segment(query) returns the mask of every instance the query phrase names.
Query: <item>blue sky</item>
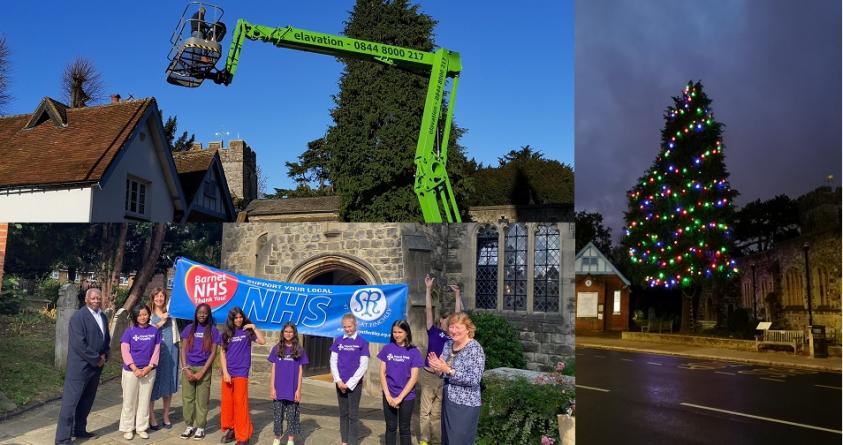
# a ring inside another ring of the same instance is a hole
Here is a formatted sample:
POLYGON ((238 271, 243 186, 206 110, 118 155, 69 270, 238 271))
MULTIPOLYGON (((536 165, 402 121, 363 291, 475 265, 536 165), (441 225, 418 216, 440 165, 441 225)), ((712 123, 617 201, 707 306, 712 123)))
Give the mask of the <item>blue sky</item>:
MULTIPOLYGON (((195 90, 166 84, 164 74, 171 35, 187 2, 175 1, 120 2, 88 1, 83 9, 78 2, 9 2, 0 18, 0 35, 5 36, 10 52, 10 101, 5 107, 5 114, 32 113, 43 95, 61 99, 60 79, 65 66, 79 55, 91 59, 103 77, 106 96, 116 92, 124 97, 155 97, 165 116, 176 114, 179 119, 179 131, 189 130, 202 142, 240 137, 255 149, 270 192, 276 187, 293 187, 293 182, 286 177, 285 161, 294 160, 306 147, 306 143, 323 135, 331 122, 329 114, 343 65, 331 57, 274 47, 264 43, 246 41, 235 80, 228 88, 208 82, 195 90)), ((512 1, 458 2, 439 0, 419 2, 422 11, 436 18, 435 43, 461 53, 463 65, 454 120, 469 131, 460 141, 468 150, 468 156, 486 164, 496 164, 498 156, 528 144, 550 157, 574 166, 573 98, 574 52, 573 1, 512 1)), ((226 11, 223 19, 232 31, 237 18, 269 26, 291 26, 340 35, 354 0, 336 0, 317 2, 262 2, 229 0, 216 2, 226 11)), ((230 33, 222 43, 226 53, 230 42, 230 33)))

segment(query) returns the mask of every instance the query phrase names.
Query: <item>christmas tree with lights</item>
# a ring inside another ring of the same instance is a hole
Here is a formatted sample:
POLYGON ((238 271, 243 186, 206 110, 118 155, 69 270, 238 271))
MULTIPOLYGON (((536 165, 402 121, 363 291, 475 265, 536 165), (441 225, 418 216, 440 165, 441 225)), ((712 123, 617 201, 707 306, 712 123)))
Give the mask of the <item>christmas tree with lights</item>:
POLYGON ((710 106, 711 101, 704 92, 701 83, 689 82, 679 97, 673 97, 673 105, 667 108, 659 153, 654 163, 628 193, 628 209, 626 213, 623 244, 627 249, 631 268, 639 281, 650 287, 657 288, 680 289, 683 295, 682 329, 687 330, 693 321, 692 304, 693 298, 706 281, 718 278, 730 278, 738 272, 732 255, 733 243, 734 198, 739 194, 730 187, 723 154, 724 147, 721 138, 723 125, 715 120, 710 106))

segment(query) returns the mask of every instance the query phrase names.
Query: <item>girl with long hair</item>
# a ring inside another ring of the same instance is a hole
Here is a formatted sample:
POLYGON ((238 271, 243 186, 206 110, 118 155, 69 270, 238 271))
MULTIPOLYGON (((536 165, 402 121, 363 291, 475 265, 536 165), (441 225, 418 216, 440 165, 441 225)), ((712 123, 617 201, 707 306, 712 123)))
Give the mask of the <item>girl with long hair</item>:
POLYGON ((149 297, 152 313, 150 324, 158 329, 161 335, 161 344, 159 361, 156 371, 156 378, 152 389, 149 416, 149 429, 155 431, 161 428, 171 429, 170 412, 172 395, 178 392, 179 378, 179 338, 174 319, 170 318, 168 310, 168 296, 163 288, 157 287, 150 293, 149 297), (160 426, 155 418, 154 407, 157 399, 162 399, 163 407, 163 422, 160 426))
POLYGON ((125 439, 132 440, 135 430, 142 439, 148 439, 150 396, 156 376, 156 369, 159 359, 161 337, 159 330, 149 324, 151 310, 147 305, 138 304, 131 308, 130 315, 132 324, 123 334, 121 338, 121 354, 123 361, 122 379, 123 399, 119 428, 125 439))
POLYGON ((181 350, 182 370, 185 378, 182 385, 183 407, 183 416, 187 427, 180 437, 186 439, 192 437, 197 440, 204 439, 210 394, 211 378, 211 370, 217 351, 217 347, 221 342, 220 334, 215 326, 210 306, 202 302, 196 309, 193 322, 184 328, 181 334, 182 341, 184 346, 181 350))
POLYGON ((412 335, 409 323, 405 320, 398 320, 393 323, 390 341, 376 356, 381 360, 380 369, 380 378, 383 394, 383 406, 386 425, 386 445, 396 445, 396 432, 400 437, 400 445, 410 445, 411 432, 410 425, 416 396, 415 387, 418 377, 419 369, 425 365, 420 350, 412 344, 412 335))
POLYGON ((268 356, 268 361, 272 363, 271 378, 271 397, 273 401, 274 427, 275 438, 272 445, 281 445, 282 434, 287 436, 287 445, 293 445, 296 436, 301 434, 300 423, 300 408, 303 366, 309 363, 308 356, 299 343, 297 329, 294 323, 289 322, 284 325, 278 344, 273 347, 268 356), (283 423, 286 419, 287 425, 286 431, 283 427, 283 423))
POLYGON ((223 381, 221 385, 221 428, 223 432, 222 443, 228 443, 236 439, 238 445, 247 444, 253 432, 249 409, 248 396, 249 372, 251 365, 251 349, 253 341, 260 345, 265 345, 265 339, 263 334, 245 315, 240 307, 234 307, 228 313, 222 336, 222 349, 220 359, 223 381))

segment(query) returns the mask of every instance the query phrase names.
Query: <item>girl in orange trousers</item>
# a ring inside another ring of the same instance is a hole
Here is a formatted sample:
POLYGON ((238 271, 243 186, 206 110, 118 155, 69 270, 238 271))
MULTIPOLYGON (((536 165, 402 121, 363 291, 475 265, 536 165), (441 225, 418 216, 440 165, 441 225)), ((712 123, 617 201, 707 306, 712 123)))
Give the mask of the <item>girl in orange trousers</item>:
POLYGON ((251 346, 252 342, 262 345, 266 343, 263 335, 245 316, 243 312, 238 306, 229 311, 222 337, 222 352, 220 357, 223 376, 223 381, 221 387, 221 429, 223 433, 223 442, 227 443, 237 439, 237 445, 243 445, 247 444, 253 432, 248 403, 248 378, 251 365, 251 346))

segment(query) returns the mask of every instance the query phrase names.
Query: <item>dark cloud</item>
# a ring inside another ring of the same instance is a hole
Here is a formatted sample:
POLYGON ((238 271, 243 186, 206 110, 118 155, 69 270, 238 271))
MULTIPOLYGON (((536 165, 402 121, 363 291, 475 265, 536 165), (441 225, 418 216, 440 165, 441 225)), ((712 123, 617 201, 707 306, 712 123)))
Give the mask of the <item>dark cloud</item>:
POLYGON ((782 193, 795 197, 825 183, 825 177, 832 173, 836 185, 841 183, 841 7, 840 1, 726 0, 702 2, 663 0, 581 0, 576 2, 575 73, 576 206, 581 209, 601 212, 617 238, 622 227, 626 201, 625 193, 652 163, 659 152, 659 137, 663 124, 662 113, 689 80, 701 80, 711 100, 715 118, 725 124, 724 139, 726 161, 733 187, 741 193, 737 204, 782 193))

